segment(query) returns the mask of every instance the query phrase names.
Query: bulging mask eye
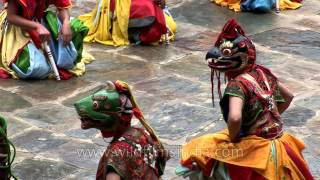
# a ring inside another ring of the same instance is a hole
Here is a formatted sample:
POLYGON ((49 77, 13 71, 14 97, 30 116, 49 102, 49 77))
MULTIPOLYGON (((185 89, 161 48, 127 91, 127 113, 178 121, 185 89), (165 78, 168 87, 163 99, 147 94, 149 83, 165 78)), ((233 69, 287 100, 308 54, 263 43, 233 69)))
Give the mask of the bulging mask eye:
POLYGON ((93 101, 93 102, 92 106, 94 110, 95 110, 99 109, 99 105, 98 101, 93 101))
POLYGON ((228 48, 226 48, 222 50, 222 54, 225 56, 231 56, 232 54, 232 50, 228 48))

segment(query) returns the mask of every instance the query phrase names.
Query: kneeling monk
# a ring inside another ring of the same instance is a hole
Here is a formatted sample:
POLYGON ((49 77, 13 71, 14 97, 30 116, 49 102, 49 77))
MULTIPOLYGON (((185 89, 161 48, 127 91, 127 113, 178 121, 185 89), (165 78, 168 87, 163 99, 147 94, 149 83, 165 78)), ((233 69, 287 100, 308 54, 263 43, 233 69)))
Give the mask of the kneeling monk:
POLYGON ((1 50, 0 61, 0 78, 10 78, 8 77, 27 79, 42 79, 46 78, 52 73, 53 69, 52 64, 50 65, 46 59, 52 54, 56 65, 59 73, 62 79, 67 79, 75 75, 82 75, 85 70, 84 63, 89 60, 82 57, 83 39, 88 32, 88 28, 82 24, 80 20, 76 19, 70 20, 68 9, 71 5, 71 0, 5 0, 5 9, 0 12, 0 22, 1 26, 0 33, 0 46, 1 50), (54 13, 46 10, 50 4, 56 7, 58 16, 54 13), (49 53, 46 47, 49 47, 51 53, 49 53))
POLYGON ((96 42, 108 45, 120 46, 129 44, 130 42, 138 44, 140 43, 145 44, 154 44, 166 40, 166 41, 173 40, 176 29, 176 25, 173 19, 165 5, 165 0, 98 0, 95 9, 89 13, 79 17, 90 29, 85 41, 86 42, 96 42))
MULTIPOLYGON (((304 144, 293 136, 283 131, 283 122, 280 115, 287 109, 293 98, 292 93, 266 68, 255 63, 256 59, 256 52, 255 47, 251 40, 245 36, 243 29, 237 24, 235 20, 230 20, 224 27, 216 42, 214 47, 207 53, 206 58, 212 73, 212 81, 214 75, 220 76, 220 72, 224 72, 228 80, 227 86, 220 102, 223 115, 229 129, 217 133, 205 135, 192 140, 183 146, 181 164, 184 166, 177 169, 177 173, 185 174, 186 172, 198 169, 202 174, 203 178, 229 179, 236 180, 250 179, 254 180, 265 179, 302 179, 311 180, 313 178, 301 153, 304 148, 304 144)), ((220 83, 220 78, 218 78, 218 87, 220 83)))
POLYGON ((169 157, 160 141, 152 129, 145 120, 142 113, 136 103, 129 87, 127 84, 121 81, 111 82, 109 81, 106 88, 91 95, 75 103, 75 107, 81 119, 81 128, 84 129, 95 128, 99 129, 105 138, 113 137, 114 138, 101 158, 96 176, 96 180, 112 180, 116 179, 135 180, 158 180, 163 173, 165 166, 165 164, 169 157), (139 119, 145 128, 131 127, 131 120, 133 116, 139 119))

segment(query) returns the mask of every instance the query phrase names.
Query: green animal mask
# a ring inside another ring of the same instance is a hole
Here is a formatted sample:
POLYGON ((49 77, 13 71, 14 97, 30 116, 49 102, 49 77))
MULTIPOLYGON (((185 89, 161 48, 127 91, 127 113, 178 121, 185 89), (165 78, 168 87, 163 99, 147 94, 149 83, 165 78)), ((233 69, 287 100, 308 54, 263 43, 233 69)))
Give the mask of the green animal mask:
POLYGON ((111 82, 107 82, 107 88, 99 91, 93 94, 78 101, 74 105, 82 121, 87 120, 95 121, 99 121, 99 126, 93 128, 104 130, 114 130, 116 127, 119 115, 128 109, 124 108, 121 102, 122 95, 119 94, 116 89, 114 84, 111 82))

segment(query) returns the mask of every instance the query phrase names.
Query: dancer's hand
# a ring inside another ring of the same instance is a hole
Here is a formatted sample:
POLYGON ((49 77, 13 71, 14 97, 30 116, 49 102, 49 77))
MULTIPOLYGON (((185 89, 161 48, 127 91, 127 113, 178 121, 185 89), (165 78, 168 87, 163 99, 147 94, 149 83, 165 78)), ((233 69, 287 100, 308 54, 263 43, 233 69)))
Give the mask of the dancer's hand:
POLYGON ((47 29, 47 28, 40 24, 37 24, 36 29, 37 33, 38 33, 40 38, 42 42, 48 41, 50 38, 50 33, 47 29))
POLYGON ((68 22, 64 22, 61 28, 60 34, 62 37, 65 45, 68 44, 69 44, 69 43, 72 39, 72 31, 70 25, 70 23, 68 22))

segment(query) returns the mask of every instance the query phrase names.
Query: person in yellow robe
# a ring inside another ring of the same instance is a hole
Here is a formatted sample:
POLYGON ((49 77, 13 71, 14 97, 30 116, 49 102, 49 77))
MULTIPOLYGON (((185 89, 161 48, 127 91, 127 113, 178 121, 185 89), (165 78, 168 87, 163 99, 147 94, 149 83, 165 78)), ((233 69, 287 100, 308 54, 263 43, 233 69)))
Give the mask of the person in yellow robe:
POLYGON ((176 29, 176 25, 166 6, 164 0, 98 0, 95 8, 89 13, 79 17, 80 20, 84 21, 85 25, 89 27, 89 32, 83 41, 88 42, 96 42, 107 45, 120 46, 132 43, 140 44, 153 44, 162 41, 166 41, 173 40, 176 29))

